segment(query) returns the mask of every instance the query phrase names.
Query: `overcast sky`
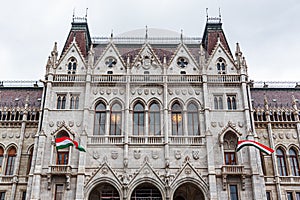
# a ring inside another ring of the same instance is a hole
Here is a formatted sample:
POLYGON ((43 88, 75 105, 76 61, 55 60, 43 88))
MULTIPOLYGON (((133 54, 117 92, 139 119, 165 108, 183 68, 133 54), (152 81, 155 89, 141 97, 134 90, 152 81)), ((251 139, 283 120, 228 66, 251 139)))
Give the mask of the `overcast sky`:
POLYGON ((83 17, 88 7, 88 22, 91 36, 109 36, 113 28, 114 36, 131 30, 143 28, 147 25, 151 28, 159 28, 173 30, 179 32, 182 28, 185 36, 202 36, 206 20, 206 8, 209 8, 209 17, 218 16, 219 6, 221 9, 223 28, 232 51, 234 54, 236 41, 240 43, 241 49, 247 61, 250 78, 256 81, 300 81, 300 20, 300 0, 294 0, 185 0, 92 0, 30 0, 20 1, 5 1, 0 8, 0 80, 38 80, 44 78, 46 61, 53 47, 54 41, 58 42, 59 52, 62 49, 70 29, 74 8, 76 16, 83 17))

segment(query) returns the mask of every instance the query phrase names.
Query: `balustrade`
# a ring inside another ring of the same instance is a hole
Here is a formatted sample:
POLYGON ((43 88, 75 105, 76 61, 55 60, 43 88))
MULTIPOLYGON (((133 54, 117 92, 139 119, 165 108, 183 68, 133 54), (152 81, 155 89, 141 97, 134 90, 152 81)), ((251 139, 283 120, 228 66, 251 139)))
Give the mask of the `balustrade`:
POLYGON ((84 75, 73 75, 75 74, 70 75, 70 74, 65 75, 59 74, 61 75, 54 75, 54 79, 52 79, 56 82, 82 82, 86 81, 86 76, 84 75))
POLYGON ((213 83, 237 83, 241 81, 240 76, 238 75, 208 75, 207 78, 208 82, 213 83))

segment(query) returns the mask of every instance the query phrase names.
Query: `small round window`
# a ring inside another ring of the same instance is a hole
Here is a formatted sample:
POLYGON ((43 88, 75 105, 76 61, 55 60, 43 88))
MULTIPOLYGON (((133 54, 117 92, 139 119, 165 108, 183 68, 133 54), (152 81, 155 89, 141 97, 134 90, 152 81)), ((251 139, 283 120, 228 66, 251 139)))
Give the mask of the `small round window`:
POLYGON ((185 68, 188 64, 188 59, 183 57, 179 57, 177 60, 177 65, 182 68, 185 68))
POLYGON ((106 66, 111 68, 115 66, 117 62, 116 58, 112 57, 107 57, 109 58, 106 58, 105 62, 106 66))

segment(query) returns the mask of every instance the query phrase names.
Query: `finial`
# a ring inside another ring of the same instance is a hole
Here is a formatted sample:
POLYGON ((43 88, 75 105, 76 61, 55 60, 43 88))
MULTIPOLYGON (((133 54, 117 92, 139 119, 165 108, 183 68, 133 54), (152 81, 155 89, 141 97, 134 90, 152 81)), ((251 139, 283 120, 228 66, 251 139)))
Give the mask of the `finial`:
POLYGON ((221 8, 219 6, 219 21, 221 24, 221 8))
POLYGON ((148 37, 148 28, 146 24, 146 31, 145 38, 147 41, 148 37))
POLYGON ((86 8, 86 12, 85 19, 87 20, 88 8, 86 8))
POLYGON ((75 15, 75 6, 73 9, 73 18, 72 19, 74 23, 75 15))
POLYGON ((206 12, 207 22, 208 20, 208 8, 206 8, 206 12))
POLYGON ((113 28, 111 31, 110 39, 112 40, 113 38, 113 28))
POLYGON ((181 34, 180 37, 182 43, 183 41, 183 29, 181 29, 181 34))

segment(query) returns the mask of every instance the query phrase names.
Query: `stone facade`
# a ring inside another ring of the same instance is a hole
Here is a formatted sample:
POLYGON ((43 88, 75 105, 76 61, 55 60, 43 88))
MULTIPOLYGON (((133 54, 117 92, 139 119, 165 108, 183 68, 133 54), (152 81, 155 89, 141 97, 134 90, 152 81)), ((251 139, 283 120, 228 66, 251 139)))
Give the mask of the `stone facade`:
POLYGON ((260 87, 249 80, 246 61, 237 43, 234 56, 229 47, 219 18, 208 19, 202 38, 191 38, 180 35, 176 38, 151 36, 151 29, 145 31, 145 37, 128 37, 91 38, 86 20, 75 18, 61 54, 59 56, 56 43, 47 62, 44 87, 1 87, 1 128, 2 172, 0 182, 0 192, 5 193, 5 199, 19 199, 23 198, 35 200, 42 199, 133 199, 171 200, 264 199, 286 199, 290 194, 296 199, 299 194, 299 122, 298 101, 300 93, 298 88, 286 88, 260 87), (242 139, 256 140, 276 150, 271 156, 263 154, 253 147, 246 147, 239 152, 235 151, 237 141, 242 139), (81 152, 72 147, 57 150, 55 140, 65 136, 79 142, 87 151, 81 152), (23 110, 22 118, 14 119, 6 117, 9 111, 23 110), (12 174, 7 174, 8 162, 15 158, 12 174), (32 110, 39 111, 38 117, 31 118, 32 110), (24 166, 29 166, 30 160, 32 168, 25 170, 24 166), (20 108, 15 102, 24 102, 20 108), (276 99, 277 104, 267 103, 276 99))

